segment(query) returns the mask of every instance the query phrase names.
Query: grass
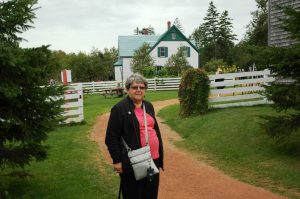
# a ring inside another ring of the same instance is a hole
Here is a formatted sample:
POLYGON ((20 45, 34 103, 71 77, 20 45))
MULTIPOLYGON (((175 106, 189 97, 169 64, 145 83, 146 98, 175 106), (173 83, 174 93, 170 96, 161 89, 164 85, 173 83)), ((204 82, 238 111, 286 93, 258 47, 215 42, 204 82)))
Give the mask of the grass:
MULTIPOLYGON (((25 168, 32 176, 24 179, 8 177, 4 175, 8 170, 0 170, 0 184, 7 185, 11 198, 33 199, 38 198, 55 198, 74 199, 78 198, 91 199, 95 198, 108 199, 117 198, 119 179, 112 170, 111 165, 107 164, 101 155, 96 142, 90 139, 90 132, 94 125, 97 116, 109 111, 112 106, 120 100, 120 98, 110 98, 106 99, 101 95, 84 95, 84 106, 85 122, 80 125, 67 126, 61 127, 50 133, 46 145, 49 145, 48 158, 42 162, 34 162, 25 168)), ((175 98, 177 95, 177 91, 147 92, 147 100, 154 101, 175 98)))
POLYGON ((300 198, 300 132, 290 138, 293 141, 289 144, 277 144, 267 137, 259 126, 259 122, 263 122, 259 118, 260 115, 273 115, 277 113, 269 106, 243 107, 239 108, 217 109, 211 111, 206 115, 187 118, 182 118, 178 116, 179 108, 178 104, 164 108, 158 114, 167 121, 165 122, 179 133, 185 139, 175 144, 190 151, 198 158, 206 161, 210 164, 221 169, 226 173, 241 180, 293 198, 300 198))

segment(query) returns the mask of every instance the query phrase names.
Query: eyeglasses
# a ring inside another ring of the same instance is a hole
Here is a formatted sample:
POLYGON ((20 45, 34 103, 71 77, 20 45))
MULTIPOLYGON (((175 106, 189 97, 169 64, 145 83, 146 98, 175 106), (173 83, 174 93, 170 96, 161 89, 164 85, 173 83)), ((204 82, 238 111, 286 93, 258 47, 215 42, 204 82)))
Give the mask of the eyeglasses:
POLYGON ((130 88, 134 90, 139 90, 143 91, 147 88, 146 87, 142 86, 131 86, 130 88))

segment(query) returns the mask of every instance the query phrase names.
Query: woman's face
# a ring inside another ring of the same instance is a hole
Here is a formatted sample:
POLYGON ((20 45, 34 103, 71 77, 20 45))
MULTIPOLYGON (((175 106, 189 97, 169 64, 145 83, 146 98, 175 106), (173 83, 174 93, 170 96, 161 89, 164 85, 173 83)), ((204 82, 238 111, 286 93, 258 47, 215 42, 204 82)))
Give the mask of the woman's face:
POLYGON ((128 94, 129 96, 133 101, 138 103, 142 101, 145 95, 145 92, 146 88, 144 83, 138 83, 134 81, 133 82, 130 87, 128 91, 128 94))

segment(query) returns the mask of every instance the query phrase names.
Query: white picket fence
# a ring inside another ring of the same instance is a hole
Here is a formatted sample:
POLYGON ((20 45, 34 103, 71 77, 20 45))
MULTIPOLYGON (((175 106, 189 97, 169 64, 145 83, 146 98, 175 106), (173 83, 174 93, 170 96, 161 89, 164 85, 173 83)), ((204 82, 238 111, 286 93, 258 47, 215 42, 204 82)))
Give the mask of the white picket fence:
POLYGON ((61 107, 64 108, 64 112, 62 115, 67 118, 64 121, 64 123, 79 122, 83 121, 84 120, 83 103, 83 95, 82 84, 80 83, 75 84, 77 85, 72 85, 68 87, 64 94, 65 102, 65 104, 61 107))
MULTIPOLYGON (((181 78, 155 78, 151 79, 147 79, 148 83, 148 90, 178 90, 181 78)), ((80 83, 82 84, 83 91, 85 94, 90 93, 88 94, 105 93, 105 90, 111 89, 117 87, 119 83, 121 86, 123 82, 117 81, 101 81, 99 82, 84 82, 80 83)), ((70 84, 75 86, 79 83, 74 83, 70 84)), ((125 81, 123 84, 125 88, 125 81)))
POLYGON ((265 89, 263 86, 275 80, 271 75, 269 70, 262 71, 244 72, 237 73, 233 73, 212 75, 208 76, 211 82, 210 85, 211 88, 209 100, 214 108, 221 108, 239 106, 249 106, 263 104, 271 104, 272 102, 267 100, 263 94, 265 89))
MULTIPOLYGON (((118 83, 121 83, 117 81, 101 81, 99 82, 83 82, 79 84, 82 84, 83 93, 87 94, 88 93, 93 94, 100 93, 104 93, 105 90, 117 87, 118 83)), ((72 83, 71 86, 75 86, 79 83, 72 83)))
POLYGON ((147 79, 148 83, 148 90, 153 90, 157 91, 162 90, 178 90, 181 78, 154 78, 152 79, 147 79))
MULTIPOLYGON (((236 106, 248 106, 262 104, 268 104, 272 103, 265 98, 263 94, 265 89, 261 86, 271 82, 275 80, 271 75, 269 70, 265 70, 263 71, 244 72, 221 74, 213 75, 209 75, 210 83, 211 90, 209 100, 212 107, 219 108, 229 107, 236 106)), ((178 90, 181 78, 154 78, 150 79, 147 79, 148 83, 148 90, 178 90)), ((104 93, 105 90, 117 87, 117 85, 123 83, 116 81, 104 81, 102 82, 86 82, 82 83, 82 88, 84 93, 104 93)), ((70 85, 76 85, 79 83, 74 83, 70 85)))

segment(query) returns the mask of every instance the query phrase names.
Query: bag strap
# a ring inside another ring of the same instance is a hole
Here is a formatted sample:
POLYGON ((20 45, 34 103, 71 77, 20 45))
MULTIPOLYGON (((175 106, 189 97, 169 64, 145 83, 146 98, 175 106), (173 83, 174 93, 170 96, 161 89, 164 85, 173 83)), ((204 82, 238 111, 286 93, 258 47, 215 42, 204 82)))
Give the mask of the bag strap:
MULTIPOLYGON (((145 131, 145 135, 146 147, 148 144, 148 125, 147 121, 146 112, 145 106, 143 103, 143 115, 144 119, 145 131)), ((122 136, 121 139, 127 151, 131 151, 131 149, 127 144, 123 138, 122 136)))
POLYGON ((129 147, 123 138, 122 136, 121 139, 123 143, 123 144, 125 147, 127 151, 131 151, 131 147, 130 149, 129 147))
POLYGON ((143 112, 144 118, 145 132, 145 137, 146 145, 148 145, 148 126, 146 113, 145 106, 143 103, 143 112))
MULTIPOLYGON (((145 133, 146 147, 148 144, 148 124, 147 120, 146 113, 145 105, 143 104, 144 121, 145 129, 145 133)), ((151 169, 151 162, 152 158, 150 159, 148 159, 149 166, 151 169)))

